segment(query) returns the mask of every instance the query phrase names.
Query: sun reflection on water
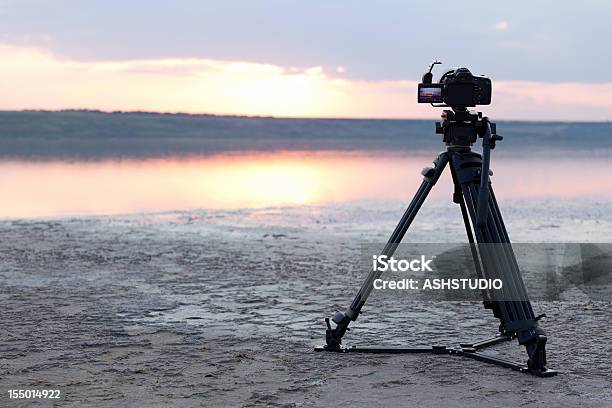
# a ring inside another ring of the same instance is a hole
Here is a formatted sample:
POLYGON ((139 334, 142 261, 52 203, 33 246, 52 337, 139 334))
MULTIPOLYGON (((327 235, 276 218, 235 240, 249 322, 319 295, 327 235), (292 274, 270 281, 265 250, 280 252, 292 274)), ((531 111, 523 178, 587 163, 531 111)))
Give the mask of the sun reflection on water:
MULTIPOLYGON (((420 168, 430 165, 432 157, 403 155, 386 152, 285 152, 229 154, 203 157, 77 162, 53 161, 42 162, 0 161, 0 188, 4 195, 0 203, 0 217, 9 218, 22 217, 166 211, 199 208, 221 208, 228 209, 328 203, 368 199, 409 200, 421 181, 420 168)), ((554 197, 563 198, 612 196, 612 183, 601 168, 602 163, 588 160, 556 161, 537 166, 527 159, 506 159, 494 160, 494 183, 499 197, 508 198, 554 197), (587 173, 593 176, 586 179, 582 176, 587 173)), ((432 193, 432 197, 451 197, 450 177, 443 177, 432 193)))

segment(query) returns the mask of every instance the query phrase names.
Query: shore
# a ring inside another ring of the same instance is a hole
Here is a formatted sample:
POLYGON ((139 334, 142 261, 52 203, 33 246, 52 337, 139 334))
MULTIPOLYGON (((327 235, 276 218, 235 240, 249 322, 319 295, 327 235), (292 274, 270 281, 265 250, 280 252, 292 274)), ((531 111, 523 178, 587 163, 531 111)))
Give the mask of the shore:
MULTIPOLYGON (((314 353, 312 347, 324 341, 324 318, 347 305, 360 283, 356 263, 360 239, 384 240, 402 207, 401 203, 378 204, 358 203, 333 206, 224 211, 199 211, 141 215, 0 222, 0 240, 2 318, 0 387, 5 405, 8 389, 59 388, 63 395, 57 406, 312 406, 350 406, 395 405, 487 407, 527 406, 598 407, 612 403, 609 348, 603 341, 612 334, 609 324, 612 314, 609 302, 535 302, 534 308, 548 315, 543 324, 549 335, 548 352, 549 366, 562 372, 557 378, 542 379, 458 357, 418 355, 390 356, 314 353)), ((458 341, 475 340, 494 334, 498 323, 479 303, 394 302, 374 297, 345 339, 348 344, 454 344, 458 341)), ((576 219, 571 204, 505 203, 507 223, 515 241, 537 240, 545 236, 566 236, 596 242, 610 230, 611 219, 599 216, 595 225, 589 218, 589 211, 612 213, 592 203, 573 203, 584 218, 576 219)), ((409 239, 416 242, 430 236, 463 243, 462 226, 443 211, 447 203, 432 201, 414 225, 409 239), (437 218, 444 227, 433 229, 437 218)), ((524 350, 513 342, 494 347, 490 353, 521 361, 525 359, 524 350)), ((29 402, 20 401, 13 406, 28 406, 29 402)))

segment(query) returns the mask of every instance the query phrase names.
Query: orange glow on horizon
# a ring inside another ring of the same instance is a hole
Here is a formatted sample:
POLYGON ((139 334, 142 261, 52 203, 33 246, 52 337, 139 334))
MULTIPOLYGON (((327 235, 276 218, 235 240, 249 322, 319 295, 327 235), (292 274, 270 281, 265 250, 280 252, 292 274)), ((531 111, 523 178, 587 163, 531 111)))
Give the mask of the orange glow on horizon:
MULTIPOLYGON (((320 66, 298 68, 241 61, 225 61, 197 58, 175 58, 114 61, 79 61, 60 58, 45 49, 0 44, 0 93, 8 97, 0 99, 0 109, 10 110, 29 109, 85 109, 200 113, 289 117, 404 118, 437 118, 440 112, 426 104, 416 104, 416 80, 360 80, 347 77, 350 67, 325 68, 320 66)), ((490 117, 506 119, 551 120, 612 120, 612 83, 544 83, 528 81, 494 81, 493 104, 485 109, 490 117)))

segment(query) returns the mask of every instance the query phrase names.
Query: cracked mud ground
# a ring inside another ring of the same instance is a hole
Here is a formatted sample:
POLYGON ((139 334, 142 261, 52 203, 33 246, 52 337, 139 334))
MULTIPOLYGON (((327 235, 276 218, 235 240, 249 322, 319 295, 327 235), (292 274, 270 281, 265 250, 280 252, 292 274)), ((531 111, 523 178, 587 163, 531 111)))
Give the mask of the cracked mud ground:
MULTIPOLYGON (((312 346, 322 343, 324 332, 323 318, 347 306, 361 283, 357 263, 361 239, 383 243, 402 211, 402 203, 365 203, 345 205, 229 211, 197 211, 146 215, 5 221, 0 222, 0 379, 0 406, 203 406, 424 406, 504 407, 513 406, 595 407, 612 406, 610 302, 575 300, 533 303, 537 313, 545 311, 548 318, 543 324, 549 335, 548 364, 562 373, 557 378, 541 379, 458 357, 417 355, 389 356, 340 355, 312 352, 312 346), (63 399, 54 402, 8 400, 7 389, 60 388, 63 399)), ((477 303, 399 303, 373 298, 346 337, 347 344, 452 344, 457 340, 475 340, 494 333, 498 322, 477 303)), ((502 205, 512 240, 520 242, 557 241, 608 242, 612 224, 610 204, 589 202, 555 203, 511 202, 502 205)), ((433 202, 418 217, 408 239, 413 242, 464 242, 458 210, 444 202, 433 202)), ((525 351, 514 342, 494 347, 489 353, 523 361, 525 351)))

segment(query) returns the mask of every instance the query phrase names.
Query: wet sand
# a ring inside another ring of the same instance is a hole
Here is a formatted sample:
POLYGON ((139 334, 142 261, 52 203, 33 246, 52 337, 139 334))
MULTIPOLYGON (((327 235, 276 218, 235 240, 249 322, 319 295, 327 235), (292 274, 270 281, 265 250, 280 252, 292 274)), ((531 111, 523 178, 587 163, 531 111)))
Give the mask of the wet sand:
MULTIPOLYGON (((506 407, 510 406, 599 407, 612 405, 612 374, 610 369, 611 303, 570 300, 562 302, 535 302, 534 309, 549 316, 543 324, 549 335, 549 365, 562 373, 556 378, 542 379, 458 357, 417 355, 391 356, 342 355, 312 352, 312 347, 323 342, 325 317, 347 306, 361 282, 357 265, 361 241, 384 241, 401 214, 403 203, 363 203, 228 211, 193 211, 145 215, 6 221, 0 222, 0 297, 3 311, 0 315, 0 406, 31 406, 33 401, 8 401, 6 389, 59 388, 63 396, 56 406, 195 406, 337 406, 506 407)), ((498 322, 477 303, 394 302, 374 296, 346 338, 346 344, 453 344, 457 340, 474 340, 494 334, 498 322)), ((612 225, 612 206, 607 202, 571 201, 502 202, 511 238, 519 242, 557 241, 600 242, 608 240, 612 225)), ((458 210, 443 200, 432 200, 418 217, 408 239, 413 242, 464 242, 458 210)), ((525 352, 513 341, 486 352, 524 361, 525 352)))

